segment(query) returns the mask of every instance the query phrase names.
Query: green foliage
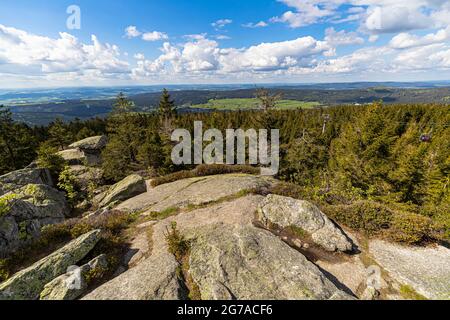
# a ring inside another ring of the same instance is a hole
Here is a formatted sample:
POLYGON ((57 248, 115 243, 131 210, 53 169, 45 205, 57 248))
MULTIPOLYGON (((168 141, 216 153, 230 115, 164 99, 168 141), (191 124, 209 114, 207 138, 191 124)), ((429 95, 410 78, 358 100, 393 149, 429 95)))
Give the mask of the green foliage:
POLYGON ((177 228, 177 223, 173 221, 169 229, 167 229, 165 236, 168 246, 168 251, 175 256, 176 260, 180 262, 182 261, 183 257, 185 257, 189 250, 189 245, 180 232, 177 228))
POLYGON ((14 122, 12 118, 12 114, 9 109, 2 105, 0 105, 0 175, 4 174, 10 171, 20 169, 29 164, 33 160, 36 155, 35 151, 36 145, 36 140, 30 128, 24 124, 14 122))
POLYGON ((60 174, 58 180, 58 185, 57 183, 58 188, 66 192, 66 197, 70 205, 74 206, 79 199, 80 195, 80 188, 76 177, 71 170, 69 166, 65 166, 63 170, 60 174))
POLYGON ((161 117, 168 117, 170 118, 175 116, 176 114, 175 102, 171 99, 170 95, 167 89, 164 89, 161 97, 159 105, 158 112, 161 117))
POLYGON ((100 239, 95 248, 83 259, 87 262, 101 254, 106 254, 109 262, 109 266, 108 271, 116 270, 120 261, 126 239, 122 234, 122 231, 129 227, 135 220, 135 216, 128 213, 117 211, 109 211, 100 215, 84 219, 75 218, 67 220, 60 224, 48 225, 42 228, 40 237, 32 241, 26 246, 16 251, 4 260, 0 260, 0 276, 6 278, 11 275, 56 250, 67 242, 93 230, 101 229, 100 239))
POLYGON ((133 112, 135 108, 135 104, 130 100, 121 92, 120 92, 116 98, 116 100, 113 105, 113 109, 112 112, 114 115, 126 113, 133 112))
POLYGON ((150 214, 150 218, 154 220, 162 220, 174 215, 177 215, 175 214, 179 213, 180 209, 175 207, 171 207, 159 212, 151 212, 150 214))
POLYGON ((326 214, 337 221, 353 229, 366 232, 370 235, 374 235, 390 228, 394 214, 394 212, 384 205, 371 201, 359 201, 350 205, 346 205, 324 206, 323 209, 326 214))
MULTIPOLYGON (((191 108, 198 109, 204 109, 217 110, 228 111, 245 110, 258 109, 260 101, 255 98, 245 98, 241 99, 237 98, 231 99, 211 99, 208 103, 204 104, 200 104, 192 105, 191 108)), ((281 110, 296 109, 307 109, 315 107, 321 105, 316 102, 309 102, 293 100, 279 100, 276 104, 275 109, 281 110)))
POLYGON ((7 214, 10 210, 10 203, 15 199, 17 199, 18 195, 14 194, 7 194, 3 196, 0 196, 0 217, 1 217, 7 214))
POLYGON ((416 292, 413 288, 408 285, 402 285, 400 288, 400 292, 403 298, 409 300, 428 300, 427 298, 423 296, 416 292))
POLYGON ((286 228, 285 231, 294 236, 300 239, 303 239, 307 237, 308 235, 308 233, 300 227, 293 225, 286 228))
POLYGON ((406 212, 398 212, 394 215, 392 223, 392 227, 389 234, 391 238, 395 241, 410 244, 419 244, 429 239, 431 234, 432 226, 432 222, 430 218, 422 216, 417 214, 406 212))
POLYGON ((57 154, 57 148, 53 147, 48 143, 42 143, 38 150, 38 154, 37 163, 39 167, 48 169, 54 177, 58 177, 60 173, 66 165, 65 160, 61 156, 57 154))
POLYGON ((8 261, 5 259, 0 259, 0 283, 8 279, 10 274, 8 266, 8 261))
POLYGON ((63 121, 59 118, 57 118, 54 122, 50 124, 48 131, 49 137, 48 144, 53 147, 59 150, 63 150, 71 143, 72 139, 72 137, 63 121))

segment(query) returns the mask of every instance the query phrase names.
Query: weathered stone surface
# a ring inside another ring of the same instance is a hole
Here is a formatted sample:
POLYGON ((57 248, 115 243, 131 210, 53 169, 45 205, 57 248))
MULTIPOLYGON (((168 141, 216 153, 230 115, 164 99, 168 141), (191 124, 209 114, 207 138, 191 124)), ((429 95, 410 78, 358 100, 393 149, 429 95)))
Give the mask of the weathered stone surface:
POLYGON ((100 230, 96 230, 87 233, 72 241, 65 246, 27 268, 15 274, 8 280, 0 284, 0 300, 37 300, 45 285, 57 277, 65 273, 68 267, 74 265, 81 260, 92 250, 99 240, 100 230))
POLYGON ((18 189, 29 184, 41 184, 46 185, 53 186, 53 182, 50 174, 47 169, 33 168, 29 168, 11 172, 0 177, 0 196, 16 189, 18 189))
POLYGON ((114 185, 108 190, 106 195, 101 202, 100 206, 104 207, 114 202, 126 200, 143 193, 147 191, 145 180, 141 176, 133 174, 127 177, 123 180, 114 185))
POLYGON ((72 174, 73 173, 76 178, 77 182, 83 191, 87 191, 90 183, 101 184, 103 177, 103 170, 99 168, 80 165, 73 165, 69 167, 72 174))
POLYGON ((370 253, 379 265, 381 266, 389 273, 390 277, 401 283, 411 287, 420 294, 430 299, 450 299, 450 250, 444 247, 440 246, 424 248, 422 247, 407 247, 394 244, 379 240, 369 241, 369 249, 370 253))
POLYGON ((206 177, 200 177, 182 180, 162 185, 148 190, 148 192, 128 200, 119 205, 117 209, 133 212, 137 211, 160 212, 166 209, 175 207, 182 208, 192 205, 200 205, 210 203, 241 192, 261 187, 267 186, 273 181, 272 178, 239 174, 232 174, 228 175, 221 175, 206 177))
POLYGON ((69 148, 76 149, 96 151, 100 151, 102 149, 106 147, 107 141, 107 137, 105 136, 96 136, 94 137, 90 137, 74 143, 69 146, 69 148))
POLYGON ((59 157, 60 156, 65 160, 66 160, 68 164, 73 165, 81 165, 87 161, 85 155, 81 150, 77 149, 69 149, 58 152, 59 157))
POLYGON ((91 292, 82 299, 85 300, 175 300, 187 298, 182 288, 181 281, 178 277, 177 272, 179 265, 171 254, 166 252, 161 254, 153 255, 143 261, 137 266, 129 270, 91 292))
POLYGON ((328 251, 341 251, 343 252, 352 250, 352 244, 341 230, 334 225, 332 221, 315 206, 309 202, 276 195, 268 195, 258 210, 258 217, 263 224, 268 227, 273 224, 283 228, 294 226, 299 227, 311 235, 313 241, 328 251))
POLYGON ((346 257, 344 261, 337 261, 339 262, 319 260, 314 263, 333 276, 339 283, 347 288, 355 295, 359 294, 358 289, 365 287, 368 279, 367 270, 365 266, 361 260, 359 256, 354 256, 350 257, 346 257))
POLYGON ((45 286, 40 295, 40 300, 74 300, 81 296, 85 292, 89 285, 87 277, 89 273, 94 270, 101 272, 102 270, 106 270, 108 264, 106 255, 102 255, 92 260, 88 263, 78 268, 74 266, 73 270, 62 275, 56 278, 47 284, 45 286))
POLYGON ((217 224, 199 228, 191 232, 188 236, 191 242, 190 273, 193 279, 199 286, 202 299, 207 300, 235 299, 242 300, 251 300, 260 299, 264 300, 311 299, 352 299, 349 295, 339 290, 332 282, 328 280, 316 266, 310 262, 300 253, 287 245, 271 233, 251 226, 234 226, 227 224, 217 224))
POLYGON ((39 236, 43 226, 62 222, 67 215, 71 212, 63 193, 47 185, 37 185, 31 184, 17 190, 13 193, 7 194, 14 196, 13 200, 8 201, 7 210, 0 218, 0 255, 4 255, 33 239, 39 236))

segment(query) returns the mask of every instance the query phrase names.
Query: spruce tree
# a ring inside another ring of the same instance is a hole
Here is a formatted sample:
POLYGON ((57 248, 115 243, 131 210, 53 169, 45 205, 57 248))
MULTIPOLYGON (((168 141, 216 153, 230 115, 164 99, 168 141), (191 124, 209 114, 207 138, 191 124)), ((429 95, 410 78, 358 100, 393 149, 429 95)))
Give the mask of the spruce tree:
POLYGON ((167 89, 164 89, 162 94, 161 97, 159 105, 158 112, 161 117, 167 118, 171 118, 175 116, 176 114, 175 103, 171 98, 169 93, 167 89))

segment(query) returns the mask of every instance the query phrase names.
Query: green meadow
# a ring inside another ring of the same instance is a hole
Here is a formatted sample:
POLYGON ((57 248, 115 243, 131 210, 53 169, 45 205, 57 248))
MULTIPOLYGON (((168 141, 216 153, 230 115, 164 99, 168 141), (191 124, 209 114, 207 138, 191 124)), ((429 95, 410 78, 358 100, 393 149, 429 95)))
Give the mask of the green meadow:
MULTIPOLYGON (((208 103, 204 104, 192 105, 191 108, 202 109, 227 110, 245 110, 258 109, 259 104, 259 100, 255 98, 247 98, 241 99, 235 98, 233 99, 211 99, 208 103)), ((296 109, 308 109, 316 107, 322 105, 317 102, 309 102, 293 100, 281 100, 277 102, 277 109, 283 110, 296 109)))

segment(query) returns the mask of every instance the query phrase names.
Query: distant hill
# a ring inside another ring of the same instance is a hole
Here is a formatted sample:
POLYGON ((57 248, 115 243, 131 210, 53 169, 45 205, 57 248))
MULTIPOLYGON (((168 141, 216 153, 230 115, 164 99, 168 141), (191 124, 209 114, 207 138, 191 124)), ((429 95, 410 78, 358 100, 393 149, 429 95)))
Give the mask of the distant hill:
MULTIPOLYGON (((85 119, 96 117, 102 117, 109 113, 112 107, 114 97, 118 92, 123 91, 133 100, 140 111, 151 112, 159 103, 161 86, 153 86, 151 87, 105 88, 54 89, 43 91, 6 93, 0 91, 0 103, 10 106, 16 120, 25 122, 31 125, 38 125, 47 124, 58 116, 67 122, 76 118, 85 119), (77 96, 77 98, 63 98, 77 96)), ((387 103, 450 103, 450 83, 441 82, 437 83, 427 83, 370 83, 291 85, 286 84, 266 86, 273 91, 282 93, 285 100, 295 100, 322 106, 329 106, 343 104, 363 104, 381 100, 387 103)), ((248 99, 254 97, 256 86, 252 85, 231 85, 227 86, 168 86, 172 97, 182 112, 193 112, 199 110, 190 107, 207 104, 210 100, 229 99, 248 99)))

